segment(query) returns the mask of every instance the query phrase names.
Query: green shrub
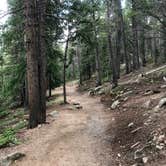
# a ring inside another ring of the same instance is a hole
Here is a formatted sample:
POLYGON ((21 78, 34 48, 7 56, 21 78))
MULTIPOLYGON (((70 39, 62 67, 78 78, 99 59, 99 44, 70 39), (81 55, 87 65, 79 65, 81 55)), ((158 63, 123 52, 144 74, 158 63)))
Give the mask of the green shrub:
POLYGON ((6 147, 10 145, 11 144, 18 144, 18 141, 15 134, 16 134, 14 130, 12 129, 6 129, 0 136, 0 148, 6 147))

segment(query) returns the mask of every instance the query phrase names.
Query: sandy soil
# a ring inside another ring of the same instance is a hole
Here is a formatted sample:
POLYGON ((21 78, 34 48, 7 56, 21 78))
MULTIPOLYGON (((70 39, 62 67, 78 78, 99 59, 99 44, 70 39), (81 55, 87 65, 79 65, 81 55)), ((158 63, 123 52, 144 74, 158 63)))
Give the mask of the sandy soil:
MULTIPOLYGON (((114 123, 114 119, 112 118, 110 113, 106 112, 104 106, 100 102, 100 98, 92 98, 85 94, 81 94, 76 91, 76 86, 71 84, 68 88, 68 100, 70 103, 75 102, 79 102, 84 109, 78 110, 71 110, 71 105, 62 106, 58 107, 52 107, 50 111, 55 109, 59 111, 58 117, 54 119, 50 118, 47 120, 51 123, 32 130, 26 131, 25 136, 25 143, 16 147, 10 148, 0 152, 0 156, 16 152, 21 152, 26 154, 26 157, 20 161, 17 161, 14 166, 73 166, 112 166, 116 165, 115 161, 112 155, 112 150, 110 146, 110 138, 111 136, 106 133, 110 125, 114 123)), ((55 93, 61 93, 61 88, 60 90, 55 93)))

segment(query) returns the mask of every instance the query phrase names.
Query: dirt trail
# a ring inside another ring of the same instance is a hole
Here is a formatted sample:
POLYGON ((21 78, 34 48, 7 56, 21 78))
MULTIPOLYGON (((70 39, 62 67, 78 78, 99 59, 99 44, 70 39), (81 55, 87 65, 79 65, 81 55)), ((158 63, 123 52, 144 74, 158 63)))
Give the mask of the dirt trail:
POLYGON ((11 148, 2 153, 7 153, 15 151, 26 153, 26 157, 22 161, 18 161, 13 165, 18 166, 77 166, 113 166, 115 165, 112 154, 110 144, 110 136, 106 134, 110 126, 114 121, 111 116, 110 113, 106 112, 104 106, 100 103, 99 98, 92 98, 85 94, 81 94, 76 91, 76 86, 71 84, 68 88, 68 100, 71 102, 79 102, 83 108, 82 110, 70 110, 70 106, 60 106, 60 108, 53 108, 56 109, 61 110, 57 118, 48 125, 45 125, 40 128, 35 129, 28 131, 25 135, 29 140, 23 144, 12 149, 11 148))

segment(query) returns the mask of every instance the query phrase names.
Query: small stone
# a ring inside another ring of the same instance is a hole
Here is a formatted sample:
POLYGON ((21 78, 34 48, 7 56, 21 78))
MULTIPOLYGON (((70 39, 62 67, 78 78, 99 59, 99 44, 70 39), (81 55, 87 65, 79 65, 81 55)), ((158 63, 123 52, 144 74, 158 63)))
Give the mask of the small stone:
POLYGON ((102 89, 96 94, 100 95, 104 95, 105 93, 106 92, 102 89))
POLYGON ((164 142, 165 138, 165 135, 161 135, 158 137, 158 141, 159 143, 164 142))
POLYGON ((138 127, 138 128, 130 132, 133 134, 142 129, 142 127, 138 127))
POLYGON ((165 104, 166 106, 166 98, 164 98, 160 100, 158 106, 160 108, 162 108, 165 104))
POLYGON ((96 92, 102 89, 102 86, 99 86, 95 88, 94 91, 96 92))
POLYGON ((54 112, 49 113, 49 117, 50 116, 54 118, 56 118, 57 117, 59 113, 56 111, 52 111, 54 112))
POLYGON ((125 103, 128 99, 128 97, 125 97, 123 100, 125 103))
POLYGON ((149 158, 147 157, 143 157, 143 159, 142 159, 144 164, 146 164, 148 162, 149 158))
POLYGON ((133 166, 138 166, 137 162, 136 164, 130 165, 133 166))
POLYGON ((127 108, 124 108, 123 111, 126 112, 127 110, 127 108))
POLYGON ((161 89, 165 89, 166 87, 166 85, 164 85, 160 86, 161 89))
POLYGON ((162 150, 164 147, 164 145, 156 145, 156 147, 158 150, 162 150))
POLYGON ((84 108, 80 105, 76 105, 76 109, 82 109, 84 108))
POLYGON ((77 102, 73 102, 73 105, 79 105, 81 104, 77 102))
POLYGON ((143 108, 149 109, 149 108, 151 104, 151 100, 149 100, 143 104, 143 108))
POLYGON ((154 94, 153 93, 153 91, 151 90, 147 90, 144 95, 146 96, 154 94))
POLYGON ((133 93, 133 91, 129 91, 125 93, 124 92, 123 96, 126 97, 131 94, 133 93))
POLYGON ((134 125, 133 121, 132 123, 128 124, 128 126, 129 128, 134 126, 134 125))
POLYGON ((136 147, 141 144, 139 143, 141 142, 139 142, 135 143, 135 144, 131 146, 131 150, 132 149, 136 147))
POLYGON ((113 103, 111 107, 111 109, 116 109, 120 103, 119 100, 117 100, 114 102, 113 103))
POLYGON ((42 127, 41 123, 39 126, 38 124, 38 128, 41 128, 42 127))
POLYGON ((121 155, 119 152, 117 155, 120 159, 121 155))

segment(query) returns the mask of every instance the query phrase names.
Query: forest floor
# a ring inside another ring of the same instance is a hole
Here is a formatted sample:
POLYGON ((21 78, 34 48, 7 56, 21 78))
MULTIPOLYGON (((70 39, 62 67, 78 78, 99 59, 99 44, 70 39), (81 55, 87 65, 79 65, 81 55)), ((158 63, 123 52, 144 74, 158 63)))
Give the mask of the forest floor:
POLYGON ((166 94, 166 83, 162 80, 143 79, 137 74, 122 77, 120 87, 113 92, 108 93, 110 85, 106 84, 101 87, 94 88, 93 81, 86 84, 84 88, 90 92, 78 90, 77 83, 69 83, 67 87, 69 104, 65 105, 62 104, 62 88, 56 89, 51 100, 48 104, 47 120, 48 124, 38 126, 38 128, 31 130, 24 129, 17 134, 25 142, 17 146, 6 148, 0 150, 0 158, 16 152, 24 153, 26 156, 20 160, 18 160, 12 165, 17 166, 80 166, 144 166, 166 166, 166 142, 165 138, 166 134, 166 118, 165 107, 166 101, 159 109, 157 106, 161 99, 165 98, 166 94), (130 82, 125 83, 131 78, 130 82))

